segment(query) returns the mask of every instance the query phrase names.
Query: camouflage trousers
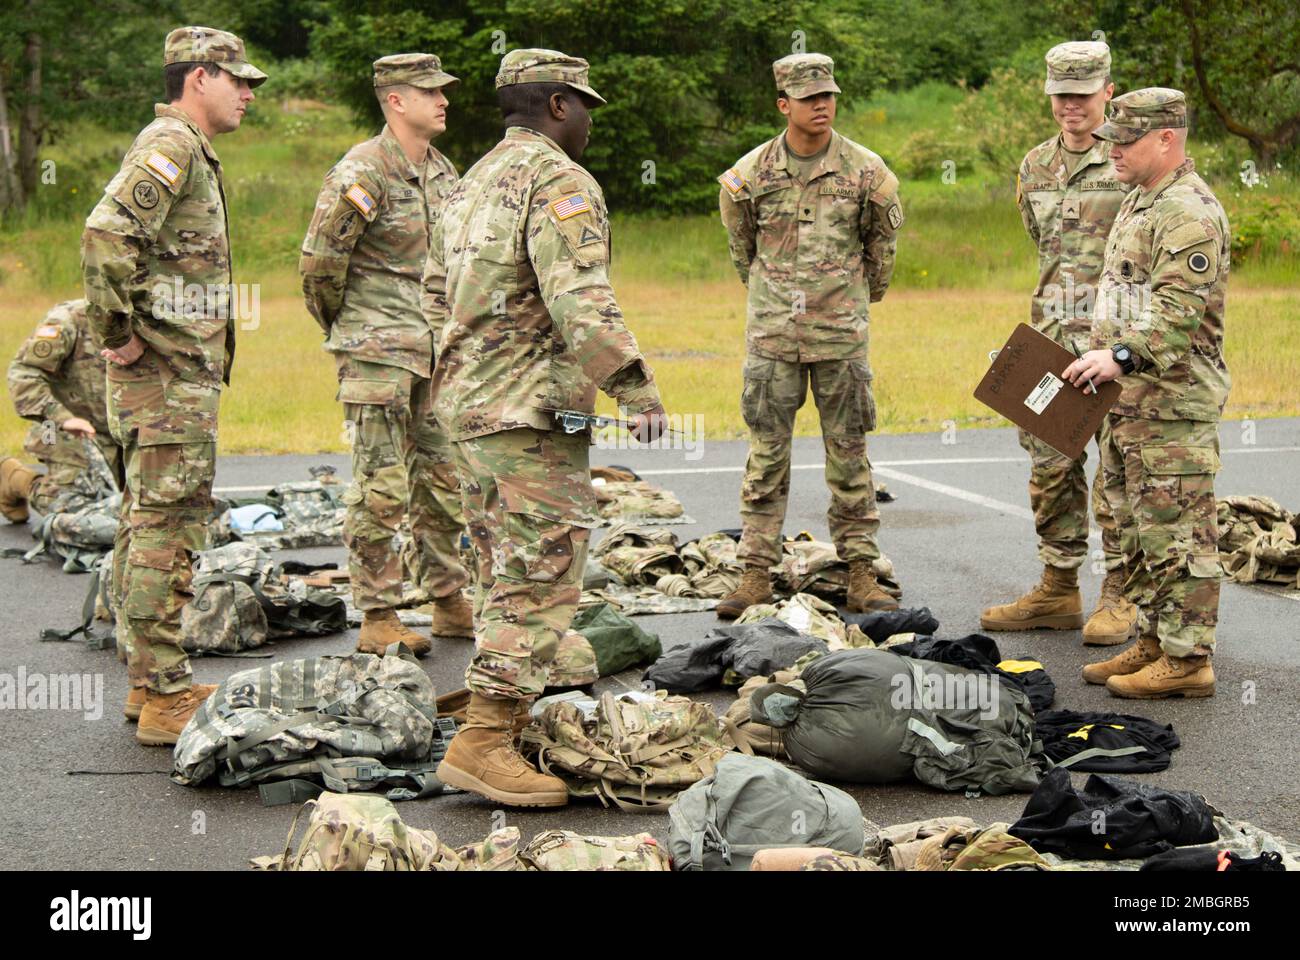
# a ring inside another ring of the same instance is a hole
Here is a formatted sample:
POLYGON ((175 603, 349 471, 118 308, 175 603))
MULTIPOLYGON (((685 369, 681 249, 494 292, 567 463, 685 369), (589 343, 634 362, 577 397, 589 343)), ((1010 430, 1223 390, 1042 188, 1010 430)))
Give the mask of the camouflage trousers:
MULTIPOLYGON (((23 449, 44 465, 46 472, 34 481, 28 501, 32 509, 47 516, 53 512, 71 512, 88 505, 102 486, 91 474, 91 467, 83 439, 56 428, 48 430, 46 424, 38 424, 30 430, 23 449)), ((97 435, 92 441, 97 446, 115 480, 120 480, 121 452, 112 438, 97 435)))
POLYGON ((164 694, 189 688, 192 676, 189 658, 182 648, 181 610, 191 598, 193 556, 204 547, 207 522, 212 514, 211 490, 214 475, 219 388, 176 379, 150 350, 130 368, 109 367, 107 409, 112 436, 122 448, 126 483, 115 540, 111 598, 118 616, 117 639, 126 654, 130 684, 164 694))
POLYGON ((1218 422, 1142 419, 1109 415, 1107 438, 1100 451, 1104 488, 1120 533, 1121 547, 1129 575, 1125 594, 1137 604, 1147 624, 1145 634, 1158 637, 1162 651, 1176 657, 1213 653, 1218 613, 1221 569, 1218 552, 1217 508, 1212 482, 1219 467, 1218 422))
MULTIPOLYGON (((1075 462, 1025 431, 1018 430, 1020 445, 1030 454, 1031 466, 1029 485, 1030 501, 1039 542, 1038 555, 1043 565, 1064 569, 1078 569, 1088 556, 1089 514, 1089 488, 1085 466, 1087 458, 1086 451, 1075 462)), ((1123 561, 1115 518, 1103 490, 1103 471, 1099 465, 1091 489, 1092 510, 1101 532, 1105 569, 1109 571, 1121 567, 1123 561)), ((1099 451, 1105 443, 1107 427, 1104 423, 1096 437, 1099 451)))
POLYGON ((344 355, 339 358, 339 394, 352 442, 352 483, 343 499, 347 509, 343 533, 349 552, 349 569, 355 604, 360 611, 396 608, 401 602, 404 576, 401 554, 392 545, 403 519, 408 517, 415 550, 411 580, 429 597, 448 597, 469 582, 456 548, 465 519, 447 437, 432 415, 428 380, 399 367, 360 360, 344 355))
POLYGON ((877 540, 879 517, 865 434, 874 429, 876 417, 870 370, 866 360, 835 360, 803 364, 750 355, 746 359, 741 407, 744 420, 750 431, 750 444, 740 503, 743 532, 737 556, 745 566, 774 567, 781 559, 781 538, 790 487, 790 461, 795 417, 806 398, 809 382, 819 414, 825 452, 825 479, 832 497, 826 520, 840 561, 873 560, 880 556, 877 540))
POLYGON ((536 697, 545 689, 559 642, 569 628, 578 606, 591 528, 600 524, 589 474, 589 437, 520 427, 454 443, 455 463, 462 485, 469 532, 479 569, 476 603, 476 652, 466 672, 467 686, 476 693, 496 698, 525 699, 536 697))

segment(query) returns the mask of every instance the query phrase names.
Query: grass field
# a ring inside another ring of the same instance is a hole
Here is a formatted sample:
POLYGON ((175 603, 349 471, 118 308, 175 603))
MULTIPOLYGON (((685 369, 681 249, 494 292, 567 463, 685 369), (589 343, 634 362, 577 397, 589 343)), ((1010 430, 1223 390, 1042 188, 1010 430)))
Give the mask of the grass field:
MULTIPOLYGON (((902 192, 907 214, 892 291, 872 312, 871 347, 881 431, 941 430, 946 420, 966 428, 1004 423, 969 396, 987 364, 987 355, 1028 312, 1027 296, 1035 280, 1035 257, 1012 201, 1010 179, 997 170, 959 176, 957 184, 903 178, 902 192)), ((260 284, 260 328, 241 332, 232 386, 223 400, 220 447, 224 453, 337 451, 345 448, 331 358, 320 349, 321 334, 300 303, 296 271, 297 251, 323 172, 364 132, 355 130, 340 110, 304 103, 264 104, 256 123, 216 143, 226 169, 237 282, 260 284)), ((718 439, 743 436, 738 406, 744 339, 744 291, 728 260, 723 231, 715 214, 674 218, 614 217, 614 281, 624 312, 654 368, 669 412, 703 416, 707 436, 718 439)), ((50 151, 60 175, 27 218, 0 231, 0 356, 7 361, 52 303, 79 295, 78 241, 84 219, 131 137, 94 128, 75 132, 50 151)), ((1300 301, 1293 279, 1300 267, 1293 251, 1269 249, 1235 266, 1229 299, 1227 354, 1235 383, 1226 415, 1267 417, 1300 414, 1296 382, 1300 335, 1294 320, 1300 301)), ((889 158, 920 124, 951 125, 951 108, 964 94, 932 87, 884 97, 840 118, 840 129, 889 158)), ((4 401, 0 406, 0 451, 16 450, 27 427, 4 401)), ((796 423, 800 434, 816 433, 816 414, 809 403, 796 423)), ((1291 181, 1276 176, 1270 190, 1295 190, 1291 181)), ((445 147, 461 169, 468 165, 449 142, 445 147)), ((1234 185, 1226 181, 1219 189, 1228 204, 1234 185)))

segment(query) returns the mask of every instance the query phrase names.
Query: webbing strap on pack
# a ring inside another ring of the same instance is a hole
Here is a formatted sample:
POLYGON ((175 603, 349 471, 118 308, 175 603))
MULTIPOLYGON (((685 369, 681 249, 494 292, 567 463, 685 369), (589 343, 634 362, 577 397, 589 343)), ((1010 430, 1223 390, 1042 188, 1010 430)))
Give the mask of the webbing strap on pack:
POLYGON ((68 630, 59 630, 52 628, 46 628, 41 631, 39 639, 43 642, 56 641, 71 641, 81 634, 85 634, 87 645, 92 649, 108 649, 116 644, 113 632, 100 633, 92 629, 95 613, 96 600, 98 595, 102 574, 101 568, 97 565, 91 572, 90 586, 83 604, 82 613, 82 622, 78 626, 68 630))

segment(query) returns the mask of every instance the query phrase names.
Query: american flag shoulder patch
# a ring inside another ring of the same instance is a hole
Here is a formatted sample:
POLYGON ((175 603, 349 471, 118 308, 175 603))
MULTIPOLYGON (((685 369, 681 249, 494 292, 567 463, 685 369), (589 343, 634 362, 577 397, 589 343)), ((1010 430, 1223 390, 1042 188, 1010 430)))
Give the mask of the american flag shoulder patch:
POLYGON ((171 159, 160 152, 154 151, 149 154, 145 161, 145 166, 172 187, 176 186, 183 173, 183 169, 171 159))
POLYGON ((40 325, 35 332, 35 337, 43 339, 55 339, 60 337, 61 333, 61 328, 56 325, 40 325))
POLYGON ((718 179, 733 195, 738 193, 746 186, 746 181, 736 168, 731 168, 718 179))
POLYGON ((562 221, 579 214, 592 211, 585 194, 580 193, 573 193, 553 201, 550 205, 558 220, 562 221))
POLYGON ((352 203, 364 216, 369 217, 376 207, 376 203, 367 191, 359 184, 353 184, 344 194, 345 199, 352 203))

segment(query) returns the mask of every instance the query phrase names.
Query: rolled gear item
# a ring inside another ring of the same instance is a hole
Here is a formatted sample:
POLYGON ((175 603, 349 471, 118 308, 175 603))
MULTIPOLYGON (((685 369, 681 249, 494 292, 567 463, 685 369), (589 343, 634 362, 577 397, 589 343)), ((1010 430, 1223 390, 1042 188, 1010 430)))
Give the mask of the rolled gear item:
POLYGON ((832 852, 815 857, 799 867, 800 872, 876 872, 885 869, 874 861, 864 857, 832 852))
POLYGON ((535 869, 541 871, 606 871, 667 872, 671 870, 671 862, 667 853, 649 833, 617 837, 587 836, 564 830, 549 830, 536 835, 520 853, 520 858, 535 869))
POLYGON ((683 597, 698 598, 702 595, 694 587, 688 577, 683 574, 668 574, 661 577, 655 582, 654 586, 657 591, 671 597, 683 597))
POLYGON ((559 689, 590 686, 600 677, 595 651, 586 637, 570 628, 559 641, 551 668, 547 683, 547 689, 559 689))
POLYGON ((823 856, 834 856, 840 853, 826 847, 779 847, 759 850, 754 855, 749 868, 751 872, 790 872, 802 870, 810 861, 823 856))

